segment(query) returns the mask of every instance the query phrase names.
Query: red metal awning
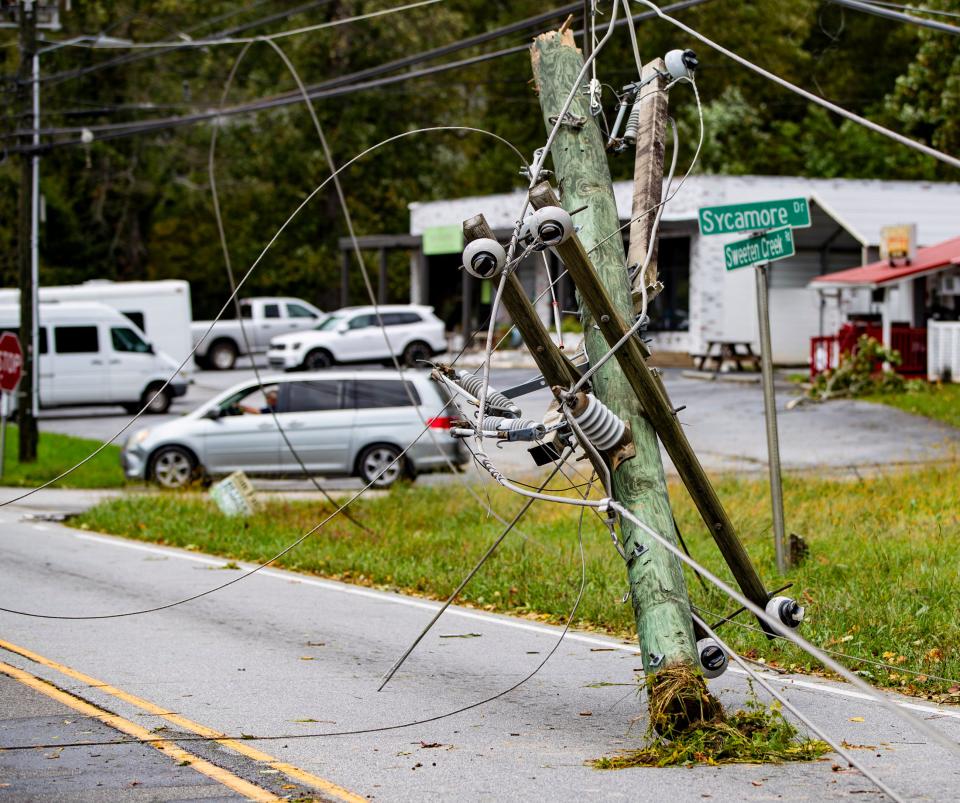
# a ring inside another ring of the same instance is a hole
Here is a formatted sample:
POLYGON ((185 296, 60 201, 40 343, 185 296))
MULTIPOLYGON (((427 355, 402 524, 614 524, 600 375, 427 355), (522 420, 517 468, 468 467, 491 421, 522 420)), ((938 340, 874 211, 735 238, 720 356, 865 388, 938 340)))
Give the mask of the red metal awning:
POLYGON ((909 264, 903 264, 892 267, 885 261, 879 261, 858 267, 819 276, 808 285, 816 289, 854 287, 875 288, 924 274, 937 272, 953 266, 960 265, 960 237, 956 237, 928 247, 917 249, 914 260, 909 264))

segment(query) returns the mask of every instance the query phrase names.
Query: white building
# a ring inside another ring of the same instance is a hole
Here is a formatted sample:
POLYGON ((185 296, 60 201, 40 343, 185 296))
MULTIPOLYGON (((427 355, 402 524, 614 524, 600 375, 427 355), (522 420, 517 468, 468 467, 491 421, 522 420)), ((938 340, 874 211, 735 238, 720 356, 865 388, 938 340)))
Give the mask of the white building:
MULTIPOLYGON (((960 184, 758 176, 690 176, 665 209, 661 226, 659 272, 666 289, 653 308, 655 351, 701 352, 709 339, 757 341, 757 315, 753 272, 748 269, 725 271, 723 245, 746 235, 700 236, 696 212, 702 207, 802 197, 810 199, 811 227, 795 230, 796 256, 773 264, 770 270, 770 302, 774 359, 781 363, 807 363, 811 337, 836 330, 826 297, 808 284, 817 276, 868 263, 877 258, 881 226, 894 223, 916 223, 920 247, 957 235, 960 228, 960 184)), ((447 237, 448 247, 422 249, 423 237, 434 243, 437 234, 450 234, 466 219, 481 212, 501 238, 508 238, 525 199, 522 190, 511 193, 410 204, 410 236, 403 238, 405 246, 416 250, 411 263, 411 302, 432 304, 451 327, 472 328, 481 320, 487 290, 460 270, 457 239, 447 237)), ((531 258, 518 273, 533 298, 548 285, 542 263, 531 258)), ((616 182, 614 188, 621 220, 625 223, 630 218, 632 182, 616 182)), ((560 281, 560 302, 566 310, 575 309, 571 285, 560 281)), ((549 320, 549 296, 537 304, 545 321, 549 320)))

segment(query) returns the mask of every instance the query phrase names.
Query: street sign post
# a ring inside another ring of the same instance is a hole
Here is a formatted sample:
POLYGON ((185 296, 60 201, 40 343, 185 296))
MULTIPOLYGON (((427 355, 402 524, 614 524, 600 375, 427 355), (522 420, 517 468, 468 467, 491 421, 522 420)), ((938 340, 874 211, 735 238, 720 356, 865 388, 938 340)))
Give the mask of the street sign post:
POLYGON ((787 258, 795 254, 794 238, 791 228, 787 227, 761 233, 749 238, 731 243, 724 246, 724 254, 726 269, 731 270, 756 264, 764 264, 787 258))
POLYGON ((22 374, 23 354, 19 339, 15 333, 7 331, 0 334, 0 478, 2 478, 5 461, 6 443, 6 426, 9 413, 10 401, 20 382, 22 374))
POLYGON ((752 236, 724 245, 724 258, 726 271, 755 266, 762 377, 774 535, 777 567, 782 574, 786 571, 787 563, 781 469, 772 359, 769 312, 768 269, 770 263, 793 256, 796 252, 793 229, 811 226, 809 203, 805 197, 780 200, 701 208, 698 215, 701 235, 714 235, 753 231, 752 236))
POLYGON ((784 547, 785 529, 781 469, 773 371, 770 321, 769 317, 767 263, 756 264, 756 289, 760 338, 761 366, 767 441, 768 445, 768 461, 776 561, 779 573, 785 573, 787 566, 787 555, 784 547))
POLYGON ((705 235, 717 235, 788 227, 795 228, 805 228, 811 225, 809 206, 807 198, 793 198, 789 199, 701 208, 699 212, 700 234, 705 235))

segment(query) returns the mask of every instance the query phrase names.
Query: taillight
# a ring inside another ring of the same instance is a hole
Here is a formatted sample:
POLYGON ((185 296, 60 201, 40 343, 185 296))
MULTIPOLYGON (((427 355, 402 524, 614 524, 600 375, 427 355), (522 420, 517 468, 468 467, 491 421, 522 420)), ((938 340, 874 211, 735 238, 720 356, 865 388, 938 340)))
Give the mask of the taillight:
POLYGON ((450 429, 452 427, 455 420, 453 417, 445 416, 439 416, 428 419, 427 423, 430 428, 450 429))

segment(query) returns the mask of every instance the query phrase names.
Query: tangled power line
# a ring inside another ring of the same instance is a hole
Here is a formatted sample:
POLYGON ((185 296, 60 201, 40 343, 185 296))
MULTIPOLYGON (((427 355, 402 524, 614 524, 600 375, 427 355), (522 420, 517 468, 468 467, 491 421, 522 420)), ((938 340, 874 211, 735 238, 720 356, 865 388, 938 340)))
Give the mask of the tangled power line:
MULTIPOLYGON (((615 531, 616 522, 629 522, 682 563, 751 613, 777 637, 789 641, 892 713, 949 751, 960 755, 958 745, 931 724, 907 713, 821 649, 801 637, 784 619, 754 604, 613 498, 610 473, 601 454, 623 436, 622 422, 589 392, 588 382, 598 369, 640 331, 646 315, 646 297, 637 323, 576 381, 560 393, 559 423, 525 422, 501 405, 500 396, 490 385, 490 371, 495 350, 494 332, 508 277, 524 258, 575 236, 569 215, 561 209, 527 215, 530 199, 526 197, 506 249, 497 243, 472 251, 464 266, 468 270, 494 266, 488 278, 498 277, 487 324, 481 375, 468 378, 451 371, 471 340, 464 332, 464 347, 443 370, 434 369, 434 379, 451 386, 475 408, 474 422, 462 420, 460 436, 475 439, 474 458, 496 483, 527 500, 509 522, 495 513, 463 479, 465 487, 478 503, 505 526, 416 639, 383 677, 381 690, 433 626, 536 501, 579 507, 580 587, 566 623, 551 650, 530 673, 504 691, 444 714, 411 722, 355 730, 251 737, 260 740, 328 737, 380 732, 429 723, 485 705, 514 691, 540 671, 560 645, 575 616, 587 583, 582 530, 585 511, 591 509, 603 518, 623 556, 615 531), (528 486, 508 478, 485 451, 484 439, 542 441, 547 432, 567 432, 564 451, 555 458, 553 470, 540 486, 528 486), (603 496, 590 497, 594 481, 564 489, 577 491, 576 497, 548 490, 551 480, 567 465, 578 446, 599 464, 603 496)), ((308 31, 430 5, 442 0, 423 0, 383 11, 264 36, 209 40, 206 44, 244 44, 225 83, 220 103, 222 109, 240 63, 254 43, 264 42, 274 50, 296 82, 324 152, 330 175, 314 188, 288 216, 239 279, 234 274, 215 177, 216 130, 211 141, 208 164, 214 211, 231 293, 201 339, 176 369, 183 369, 227 309, 238 304, 238 293, 283 232, 317 195, 333 183, 362 278, 388 349, 390 344, 339 176, 357 161, 386 146, 414 135, 456 131, 487 136, 510 148, 529 172, 531 190, 538 182, 563 121, 589 73, 595 76, 596 63, 618 24, 618 2, 613 2, 606 30, 599 40, 591 30, 591 46, 544 143, 529 166, 520 151, 503 137, 480 128, 454 125, 420 128, 387 137, 337 167, 313 104, 313 97, 276 39, 308 31)), ((110 619, 157 612, 208 596, 248 578, 284 556, 343 512, 359 528, 367 528, 347 511, 377 480, 373 479, 341 505, 334 501, 303 464, 274 411, 273 422, 304 474, 336 509, 267 561, 226 582, 182 599, 140 610, 90 615, 59 615, 0 607, 1 612, 42 619, 81 620, 110 619)), ((857 123, 951 165, 960 167, 960 161, 844 110, 764 70, 671 17, 648 0, 636 0, 658 16, 753 71, 857 123)), ((695 615, 694 620, 718 645, 804 725, 826 741, 847 761, 894 801, 902 798, 779 693, 695 615)), ((681 188, 697 161, 704 138, 702 109, 694 78, 686 77, 696 100, 701 133, 691 164, 675 189, 671 190, 678 150, 675 127, 672 160, 664 199, 594 245, 592 251, 645 214, 655 213, 646 262, 650 257, 663 210, 681 188)), ((46 483, 0 503, 9 506, 47 487, 81 467, 127 431, 149 407, 149 402, 112 437, 71 468, 46 483)), ((394 355, 392 360, 424 428, 396 459, 400 460, 425 434, 437 439, 404 377, 404 368, 394 355)), ((627 0, 623 0, 638 72, 643 68, 627 0)), ((558 282, 563 273, 550 278, 540 298, 558 282)), ((76 744, 126 744, 131 739, 76 744)), ((255 365, 256 381, 262 390, 264 381, 255 365)), ((156 393, 163 392, 172 377, 156 393)))

